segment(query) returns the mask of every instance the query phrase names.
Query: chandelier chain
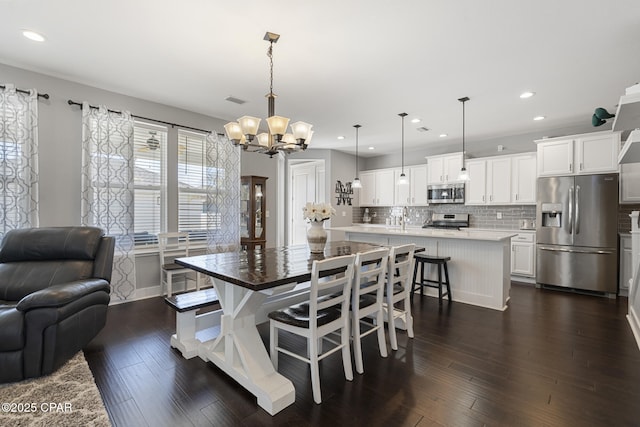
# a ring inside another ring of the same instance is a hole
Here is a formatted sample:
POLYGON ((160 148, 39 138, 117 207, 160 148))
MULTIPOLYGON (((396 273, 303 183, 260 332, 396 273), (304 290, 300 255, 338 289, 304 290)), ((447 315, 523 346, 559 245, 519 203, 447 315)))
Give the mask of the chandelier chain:
POLYGON ((272 96, 273 92, 273 41, 270 41, 270 46, 268 50, 267 55, 269 57, 270 65, 270 93, 272 96))

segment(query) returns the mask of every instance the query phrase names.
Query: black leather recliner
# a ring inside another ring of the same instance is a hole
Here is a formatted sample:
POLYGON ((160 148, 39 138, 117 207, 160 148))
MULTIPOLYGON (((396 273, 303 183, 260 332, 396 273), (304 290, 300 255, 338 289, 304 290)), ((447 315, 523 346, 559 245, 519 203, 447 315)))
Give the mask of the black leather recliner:
POLYGON ((0 247, 0 384, 48 374, 56 370, 90 342, 104 326, 108 308, 115 238, 105 236, 101 229, 94 227, 52 227, 13 230, 6 233, 0 247))

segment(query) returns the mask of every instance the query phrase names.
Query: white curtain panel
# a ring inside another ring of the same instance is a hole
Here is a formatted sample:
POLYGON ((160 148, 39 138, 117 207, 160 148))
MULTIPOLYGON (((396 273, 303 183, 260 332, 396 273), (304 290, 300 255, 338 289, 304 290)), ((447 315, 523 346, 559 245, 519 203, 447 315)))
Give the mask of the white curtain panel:
POLYGON ((18 228, 39 227, 38 205, 38 118, 37 91, 32 89, 28 94, 17 92, 14 86, 9 84, 4 84, 5 88, 0 90, 0 241, 7 231, 18 228))
POLYGON ((82 186, 81 221, 83 225, 101 227, 107 235, 116 237, 116 243, 112 279, 112 297, 122 301, 135 297, 136 284, 134 244, 134 151, 133 136, 134 122, 129 112, 116 113, 108 111, 107 107, 92 108, 85 102, 82 107, 83 116, 82 139, 82 186))
POLYGON ((208 252, 212 253, 238 250, 240 243, 240 148, 234 145, 225 137, 214 134, 209 134, 206 139, 207 171, 207 205, 208 252))

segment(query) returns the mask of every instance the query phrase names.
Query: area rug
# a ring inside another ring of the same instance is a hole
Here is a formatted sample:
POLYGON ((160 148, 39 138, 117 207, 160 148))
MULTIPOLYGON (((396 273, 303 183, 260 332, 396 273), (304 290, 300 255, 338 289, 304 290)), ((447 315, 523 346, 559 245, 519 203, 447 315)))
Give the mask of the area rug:
POLYGON ((47 376, 9 384, 0 385, 0 426, 5 427, 44 426, 48 427, 59 426, 93 426, 97 427, 111 426, 109 419, 93 376, 81 350, 64 365, 52 374, 47 376))

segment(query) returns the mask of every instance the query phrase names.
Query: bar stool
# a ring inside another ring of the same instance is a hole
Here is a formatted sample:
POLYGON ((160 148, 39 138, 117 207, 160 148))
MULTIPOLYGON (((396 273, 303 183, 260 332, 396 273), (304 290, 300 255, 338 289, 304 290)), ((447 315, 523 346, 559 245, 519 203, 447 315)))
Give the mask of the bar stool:
POLYGON ((415 262, 414 273, 411 294, 411 300, 413 300, 413 295, 417 285, 420 285, 420 294, 424 295, 423 290, 425 286, 438 289, 439 303, 442 304, 443 298, 446 295, 451 302, 451 293, 447 262, 451 260, 451 257, 444 257, 432 256, 420 253, 414 253, 415 262), (425 264, 436 265, 438 270, 438 280, 425 279, 425 264), (418 269, 420 266, 420 281, 416 281, 418 269), (443 293, 442 285, 446 285, 446 292, 443 293), (444 270, 445 281, 442 280, 442 271, 444 270))

